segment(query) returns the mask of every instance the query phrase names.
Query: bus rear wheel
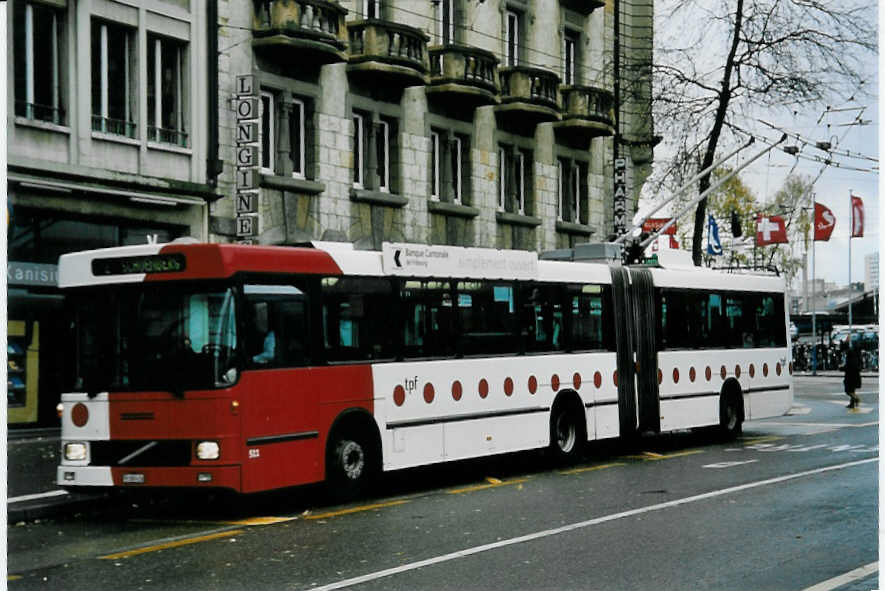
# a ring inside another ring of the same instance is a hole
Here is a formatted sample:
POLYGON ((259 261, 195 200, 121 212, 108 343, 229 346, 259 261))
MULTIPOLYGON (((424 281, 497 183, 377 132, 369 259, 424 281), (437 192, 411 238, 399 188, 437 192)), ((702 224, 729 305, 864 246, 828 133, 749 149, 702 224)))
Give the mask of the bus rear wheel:
POLYGON ((328 448, 327 461, 328 485, 332 496, 338 500, 345 501, 352 500, 361 496, 368 491, 375 478, 377 470, 377 459, 373 448, 368 438, 359 433, 344 434, 335 434, 328 448))
POLYGON ((582 448, 583 443, 586 438, 583 434, 584 428, 577 415, 566 405, 560 404, 554 410, 551 416, 550 449, 555 460, 564 463, 571 463, 577 460, 582 448))
POLYGON ((740 394, 736 394, 732 393, 731 395, 723 396, 720 403, 720 421, 719 430, 721 435, 724 439, 729 440, 736 438, 742 432, 743 414, 740 394))

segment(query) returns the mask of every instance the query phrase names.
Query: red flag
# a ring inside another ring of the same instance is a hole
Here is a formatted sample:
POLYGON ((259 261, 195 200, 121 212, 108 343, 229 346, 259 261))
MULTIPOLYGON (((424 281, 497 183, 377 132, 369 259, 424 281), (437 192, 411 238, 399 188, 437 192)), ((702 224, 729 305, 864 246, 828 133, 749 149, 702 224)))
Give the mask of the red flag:
POLYGON ((758 246, 763 246, 776 243, 786 243, 788 242, 784 219, 780 216, 772 216, 758 215, 756 219, 756 242, 758 246))
POLYGON ((852 221, 851 237, 863 237, 864 233, 864 208, 862 199, 859 197, 851 195, 852 221))
POLYGON ((832 233, 835 226, 836 220, 831 210, 822 204, 814 202, 814 241, 828 241, 832 233))
POLYGON ((679 247, 678 241, 677 241, 673 235, 669 235, 669 247, 672 249, 678 249, 679 247))
MULTIPOLYGON (((642 231, 652 233, 659 230, 671 220, 671 218, 647 218, 642 225, 642 231)), ((662 234, 671 235, 675 235, 677 229, 677 225, 675 222, 662 234)))

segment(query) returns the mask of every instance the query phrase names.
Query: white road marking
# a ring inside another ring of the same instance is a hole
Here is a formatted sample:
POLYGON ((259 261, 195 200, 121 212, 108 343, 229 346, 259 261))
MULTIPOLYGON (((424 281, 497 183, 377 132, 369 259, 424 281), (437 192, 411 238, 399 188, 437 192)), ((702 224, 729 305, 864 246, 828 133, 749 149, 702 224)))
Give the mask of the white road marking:
POLYGON ((559 527, 465 549, 344 580, 317 587, 310 587, 311 591, 328 591, 350 587, 391 576, 505 547, 532 541, 573 531, 616 520, 687 504, 772 484, 776 484, 810 476, 857 466, 878 461, 878 458, 869 458, 753 482, 648 506, 608 515, 559 527))
POLYGON ((853 570, 828 580, 822 582, 810 587, 805 588, 803 591, 829 591, 847 584, 853 581, 861 579, 878 572, 878 561, 853 570))
POLYGON ((70 493, 66 491, 62 490, 55 490, 42 493, 38 493, 8 498, 7 500, 7 504, 39 499, 66 495, 70 493))
POLYGON ((701 467, 706 468, 718 469, 727 468, 758 462, 758 459, 753 460, 739 461, 727 461, 704 465, 701 467))
POLYGON ((811 408, 803 406, 801 407, 792 407, 786 416, 807 415, 811 413, 811 408))

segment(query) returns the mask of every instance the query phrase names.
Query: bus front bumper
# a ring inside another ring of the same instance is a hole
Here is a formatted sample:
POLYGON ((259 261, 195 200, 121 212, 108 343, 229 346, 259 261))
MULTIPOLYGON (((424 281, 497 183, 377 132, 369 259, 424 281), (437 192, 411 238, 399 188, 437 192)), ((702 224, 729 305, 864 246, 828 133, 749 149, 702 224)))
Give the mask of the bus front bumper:
POLYGON ((240 466, 165 467, 151 467, 125 468, 102 466, 75 466, 59 465, 57 471, 57 484, 62 487, 198 487, 227 488, 240 492, 241 484, 240 466))

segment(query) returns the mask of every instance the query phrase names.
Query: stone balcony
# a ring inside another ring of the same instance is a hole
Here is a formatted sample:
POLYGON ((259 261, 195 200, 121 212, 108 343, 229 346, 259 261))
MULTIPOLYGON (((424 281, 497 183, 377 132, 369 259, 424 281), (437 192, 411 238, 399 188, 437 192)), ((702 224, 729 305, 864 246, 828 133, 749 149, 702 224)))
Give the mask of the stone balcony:
POLYGON ((584 15, 588 15, 598 8, 601 8, 605 6, 605 0, 560 0, 560 4, 564 7, 575 11, 584 15))
POLYGON ((536 123, 560 120, 559 83, 559 78, 554 72, 541 68, 522 66, 514 66, 498 69, 501 81, 501 104, 496 108, 501 115, 518 117, 524 120, 531 120, 536 123))
POLYGON ((449 45, 430 47, 429 52, 431 73, 427 91, 428 95, 449 98, 476 106, 483 105, 500 103, 500 85, 498 75, 498 60, 493 53, 477 48, 463 45, 449 44, 449 45))
POLYGON ((348 72, 381 77, 402 87, 425 84, 429 68, 427 46, 430 37, 420 30, 401 24, 383 20, 369 19, 347 23, 349 46, 349 59, 348 72))
POLYGON ((319 66, 325 64, 345 61, 347 43, 345 19, 346 9, 335 2, 324 0, 253 0, 253 48, 269 59, 285 67, 309 65, 319 66))
POLYGON ((612 136, 615 131, 613 113, 613 95, 610 91, 596 87, 582 86, 562 86, 560 90, 563 104, 562 121, 555 124, 557 131, 571 136, 577 139, 586 140, 601 136, 612 136))

